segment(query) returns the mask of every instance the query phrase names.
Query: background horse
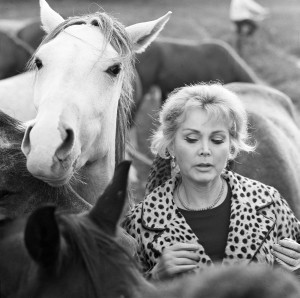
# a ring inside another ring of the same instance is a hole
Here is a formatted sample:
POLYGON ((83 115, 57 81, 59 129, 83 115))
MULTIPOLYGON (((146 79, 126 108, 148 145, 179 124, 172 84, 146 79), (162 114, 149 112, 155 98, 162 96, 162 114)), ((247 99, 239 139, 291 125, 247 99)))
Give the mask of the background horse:
POLYGON ((26 64, 30 58, 33 52, 32 48, 20 39, 18 38, 0 31, 0 79, 8 78, 9 77, 15 75, 24 71, 26 64))
POLYGON ((0 109, 7 114, 12 117, 20 121, 26 121, 31 120, 36 117, 36 109, 34 105, 33 98, 33 93, 34 77, 35 73, 33 71, 30 71, 20 74, 1 80, 0 81, 0 109))
MULTIPOLYGON (((247 154, 242 152, 234 161, 229 164, 229 167, 237 173, 275 187, 288 202, 298 218, 300 217, 300 186, 299 182, 300 172, 300 132, 294 106, 289 97, 275 89, 267 86, 245 83, 233 83, 224 86, 236 93, 244 104, 248 114, 249 120, 249 129, 252 140, 257 143, 257 147, 254 153, 247 154)), ((170 178, 171 174, 170 161, 162 158, 156 157, 151 168, 146 187, 146 195, 164 181, 170 178)))
POLYGON ((287 272, 278 271, 260 266, 234 267, 209 269, 208 273, 202 272, 198 275, 190 275, 169 283, 151 284, 144 279, 137 266, 135 260, 119 242, 119 220, 126 197, 126 189, 128 172, 130 163, 125 161, 117 167, 112 181, 90 212, 83 215, 58 214, 53 206, 46 206, 35 211, 27 218, 0 221, 0 262, 1 298, 50 297, 94 298, 141 297, 191 298, 196 297, 237 297, 254 297, 258 296, 264 298, 299 297, 300 287, 296 277, 287 272))
POLYGON ((77 195, 72 189, 67 186, 56 188, 50 186, 46 183, 32 176, 28 171, 26 167, 26 159, 20 148, 23 137, 25 132, 25 128, 24 124, 12 118, 0 111, 0 219, 4 216, 15 217, 28 213, 45 204, 50 203, 56 206, 60 210, 68 211, 74 213, 78 213, 83 211, 90 210, 91 206, 87 201, 77 195))
POLYGON ((41 24, 40 20, 35 20, 28 23, 17 31, 16 36, 32 47, 33 49, 37 49, 45 35, 45 31, 41 29, 42 24, 41 24))
POLYGON ((235 161, 231 165, 233 170, 245 176, 275 187, 288 202, 299 219, 300 217, 300 186, 299 182, 300 176, 300 129, 295 107, 289 97, 273 88, 250 84, 234 83, 227 85, 227 88, 236 93, 245 105, 248 113, 250 133, 257 143, 257 147, 255 153, 249 154, 241 153, 235 161))
POLYGON ((136 67, 142 83, 144 93, 148 92, 149 88, 154 85, 159 86, 162 92, 162 100, 164 101, 168 93, 179 87, 189 84, 214 80, 218 80, 224 83, 241 82, 259 83, 261 82, 254 72, 230 45, 220 40, 209 40, 201 42, 161 38, 152 43, 148 50, 137 57, 136 67))
POLYGON ((71 178, 81 180, 82 184, 74 186, 74 190, 88 201, 93 204, 99 192, 104 189, 112 176, 116 162, 123 160, 129 111, 130 111, 134 53, 142 51, 152 42, 163 28, 169 18, 169 13, 155 21, 133 25, 126 28, 120 23, 104 13, 97 13, 80 17, 72 17, 66 20, 53 10, 49 6, 45 1, 41 0, 41 18, 43 27, 48 34, 34 55, 32 61, 32 66, 36 71, 36 78, 34 88, 34 104, 37 108, 37 116, 27 127, 22 145, 22 150, 27 159, 27 168, 32 175, 54 186, 61 186, 72 182, 71 178))

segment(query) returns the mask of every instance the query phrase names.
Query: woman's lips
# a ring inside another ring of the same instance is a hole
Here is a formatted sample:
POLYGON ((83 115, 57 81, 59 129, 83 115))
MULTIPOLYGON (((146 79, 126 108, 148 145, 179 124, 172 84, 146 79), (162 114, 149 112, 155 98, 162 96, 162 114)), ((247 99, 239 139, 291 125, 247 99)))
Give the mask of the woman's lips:
POLYGON ((208 170, 213 166, 211 164, 205 163, 201 163, 200 165, 199 163, 196 167, 201 170, 208 170))

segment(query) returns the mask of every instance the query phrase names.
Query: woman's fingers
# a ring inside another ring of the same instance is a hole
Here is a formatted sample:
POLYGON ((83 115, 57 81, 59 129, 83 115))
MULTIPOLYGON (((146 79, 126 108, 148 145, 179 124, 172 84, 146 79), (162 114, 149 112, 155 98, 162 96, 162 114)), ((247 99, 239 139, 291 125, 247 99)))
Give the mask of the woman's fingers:
POLYGON ((285 238, 281 240, 280 239, 278 244, 283 247, 291 249, 299 253, 300 253, 300 244, 299 244, 295 241, 291 239, 287 238, 285 238))
POLYGON ((285 239, 280 240, 278 244, 274 244, 273 247, 273 254, 275 257, 277 262, 284 266, 286 268, 290 270, 297 270, 300 266, 300 245, 295 241, 294 240, 285 238, 285 239))
POLYGON ((169 268, 169 274, 172 275, 178 274, 181 273, 188 272, 188 271, 196 269, 198 267, 195 265, 182 265, 180 266, 174 266, 171 268, 169 268))
POLYGON ((197 264, 200 259, 200 257, 198 253, 199 245, 195 244, 187 243, 176 243, 175 245, 165 248, 155 270, 160 277, 172 276, 172 275, 189 271, 197 268, 197 264))
POLYGON ((175 265, 197 265, 198 261, 194 260, 190 258, 176 258, 174 262, 175 265))
POLYGON ((174 251, 186 250, 191 251, 195 251, 199 249, 199 245, 198 244, 188 243, 177 243, 173 245, 166 248, 166 249, 174 251))
POLYGON ((200 255, 198 253, 187 251, 175 251, 177 252, 172 252, 172 256, 174 256, 176 258, 184 258, 194 260, 192 261, 198 262, 200 259, 200 255))
POLYGON ((273 251, 275 252, 273 253, 275 257, 286 264, 290 266, 293 266, 294 267, 298 265, 299 262, 300 261, 294 258, 289 256, 289 255, 281 253, 277 251, 273 251))

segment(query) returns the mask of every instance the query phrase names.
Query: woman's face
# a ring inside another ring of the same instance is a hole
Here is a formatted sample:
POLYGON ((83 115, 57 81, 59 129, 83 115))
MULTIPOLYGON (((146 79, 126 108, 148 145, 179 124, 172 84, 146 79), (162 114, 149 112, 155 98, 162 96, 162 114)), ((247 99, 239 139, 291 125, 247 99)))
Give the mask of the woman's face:
POLYGON ((176 161, 180 169, 183 179, 187 179, 194 183, 203 184, 209 183, 218 178, 224 168, 225 168, 230 151, 230 141, 229 128, 228 124, 221 120, 211 119, 208 118, 207 113, 200 108, 194 108, 186 111, 185 114, 185 119, 176 132, 174 141, 170 149, 172 154, 176 157, 176 161))

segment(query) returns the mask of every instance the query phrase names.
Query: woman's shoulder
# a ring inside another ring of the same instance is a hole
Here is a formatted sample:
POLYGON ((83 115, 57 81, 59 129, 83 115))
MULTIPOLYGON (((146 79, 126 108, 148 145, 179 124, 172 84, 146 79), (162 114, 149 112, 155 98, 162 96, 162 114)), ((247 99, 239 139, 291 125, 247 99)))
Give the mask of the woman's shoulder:
POLYGON ((135 204, 133 208, 128 212, 126 217, 129 218, 135 217, 139 214, 142 214, 145 210, 156 208, 156 205, 161 203, 166 197, 171 197, 173 192, 174 187, 174 183, 176 183, 176 177, 172 177, 163 183, 152 190, 152 192, 145 196, 145 198, 141 201, 139 203, 135 204))
POLYGON ((236 173, 232 171, 227 170, 223 172, 223 176, 228 182, 231 187, 232 190, 240 191, 244 193, 249 193, 251 198, 252 195, 257 196, 257 195, 264 196, 269 196, 274 197, 280 196, 278 190, 271 186, 254 179, 249 178, 240 174, 236 173))

